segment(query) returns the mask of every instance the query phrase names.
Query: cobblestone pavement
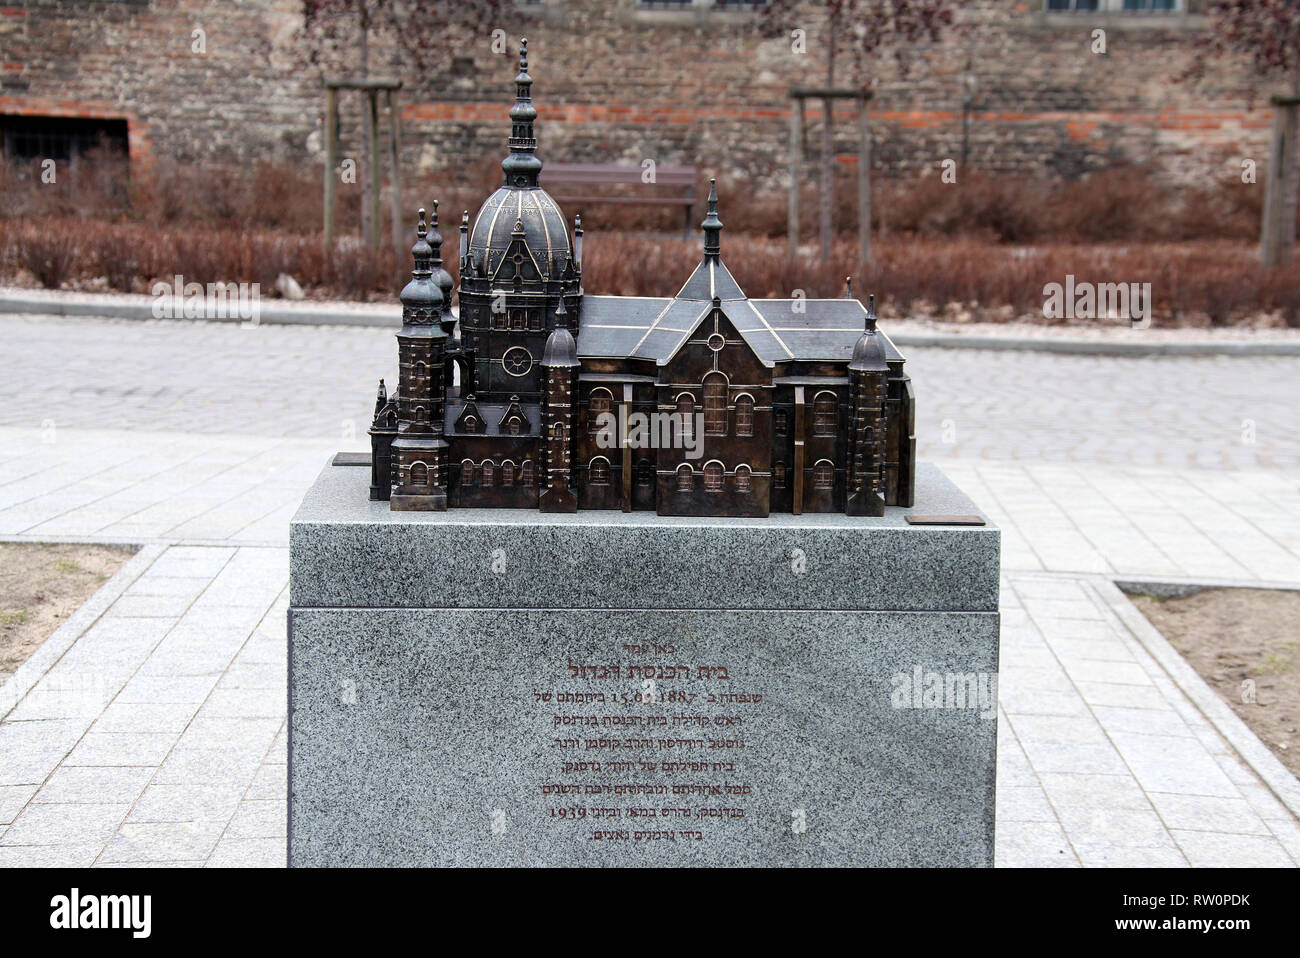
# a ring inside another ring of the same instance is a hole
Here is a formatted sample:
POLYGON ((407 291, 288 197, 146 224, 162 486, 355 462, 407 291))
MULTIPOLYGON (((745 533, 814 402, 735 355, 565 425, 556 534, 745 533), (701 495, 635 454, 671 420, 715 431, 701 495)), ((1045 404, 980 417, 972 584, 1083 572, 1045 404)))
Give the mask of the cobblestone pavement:
MULTIPOLYGON (((50 420, 58 428, 144 430, 346 440, 366 430, 378 377, 396 377, 396 348, 390 331, 371 328, 258 326, 0 316, 0 425, 35 427, 50 420)), ((1128 358, 914 348, 907 351, 918 402, 919 455, 923 458, 1007 459, 1124 465, 1236 469, 1300 467, 1300 358, 1128 358)))
MULTIPOLYGON (((131 542, 146 547, 0 690, 0 865, 284 864, 286 627, 287 522, 330 452, 363 448, 375 378, 395 365, 391 334, 373 329, 208 326, 9 317, 0 326, 0 538, 131 542)), ((1300 861, 1300 824, 1187 696, 1117 608, 1111 578, 1145 577, 1300 585, 1300 492, 1294 360, 1128 359, 916 349, 910 355, 920 406, 921 458, 935 460, 1004 530, 996 861, 1001 865, 1293 865, 1300 861), (1255 443, 1242 442, 1244 420, 1253 422, 1255 443)))

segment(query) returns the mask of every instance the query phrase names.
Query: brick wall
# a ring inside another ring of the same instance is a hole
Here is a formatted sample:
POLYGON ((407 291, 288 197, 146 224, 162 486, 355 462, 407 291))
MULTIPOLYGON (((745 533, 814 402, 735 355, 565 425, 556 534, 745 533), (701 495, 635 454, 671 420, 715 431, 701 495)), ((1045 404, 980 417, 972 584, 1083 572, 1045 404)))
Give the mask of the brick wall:
MULTIPOLYGON (((528 33, 543 159, 697 164, 719 177, 745 178, 758 189, 784 190, 791 85, 823 85, 818 22, 808 22, 808 53, 797 56, 786 39, 760 39, 752 13, 646 10, 631 0, 546 0, 509 12, 500 27, 512 37, 507 53, 493 53, 490 35, 456 45, 455 58, 424 77, 403 75, 403 159, 409 170, 449 176, 479 172, 504 150, 516 35, 528 33)), ((1192 56, 1191 40, 1206 24, 1199 15, 1146 18, 1043 15, 1035 3, 976 2, 966 30, 918 56, 909 77, 899 77, 889 61, 878 63, 873 108, 876 168, 888 172, 932 169, 962 151, 962 102, 968 77, 974 77, 967 148, 972 166, 992 171, 1049 172, 1066 177, 1123 162, 1147 164, 1163 175, 1187 182, 1238 166, 1242 156, 1264 161, 1270 119, 1265 105, 1250 111, 1242 75, 1222 71, 1200 90, 1168 81, 1192 56), (1107 29, 1107 54, 1091 53, 1091 29, 1107 29)), ((320 81, 296 61, 297 0, 213 4, 200 0, 29 0, 0 8, 0 112, 126 118, 135 160, 168 157, 187 163, 239 163, 257 160, 320 162, 320 81), (193 52, 195 29, 205 31, 206 53, 193 52)), ((849 163, 856 149, 851 113, 841 108, 837 149, 849 163)), ((355 96, 343 110, 344 151, 357 149, 355 96)), ((817 148, 819 110, 810 108, 809 144, 817 148)), ((381 45, 373 62, 386 62, 381 45)))

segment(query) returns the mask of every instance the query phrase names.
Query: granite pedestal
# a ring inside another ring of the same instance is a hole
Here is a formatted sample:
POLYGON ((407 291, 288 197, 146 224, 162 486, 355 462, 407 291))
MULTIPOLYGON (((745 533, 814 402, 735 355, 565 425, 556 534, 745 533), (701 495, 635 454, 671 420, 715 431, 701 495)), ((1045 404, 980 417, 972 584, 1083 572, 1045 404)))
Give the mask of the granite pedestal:
POLYGON ((921 465, 914 509, 889 508, 883 518, 812 515, 746 519, 685 519, 606 511, 553 517, 517 509, 395 514, 367 497, 368 469, 327 465, 291 525, 289 860, 292 866, 359 865, 989 865, 993 864, 999 537, 994 526, 908 525, 906 515, 981 515, 937 468, 921 465))

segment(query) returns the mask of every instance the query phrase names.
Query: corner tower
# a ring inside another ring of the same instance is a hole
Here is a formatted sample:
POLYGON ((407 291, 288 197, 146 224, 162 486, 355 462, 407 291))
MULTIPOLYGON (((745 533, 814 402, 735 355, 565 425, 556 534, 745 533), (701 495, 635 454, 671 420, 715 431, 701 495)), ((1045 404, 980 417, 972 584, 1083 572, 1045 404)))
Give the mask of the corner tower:
POLYGON ((445 391, 445 345, 448 337, 441 327, 443 296, 433 277, 434 252, 427 240, 425 210, 420 208, 416 242, 412 249, 414 264, 412 278, 400 295, 403 311, 403 325, 397 336, 399 347, 399 386, 397 392, 397 436, 392 442, 392 488, 390 503, 394 511, 425 510, 441 511, 447 508, 444 425, 445 391))
MULTIPOLYGON (((878 333, 874 299, 873 294, 869 298, 864 331, 857 341, 848 370, 851 431, 849 437, 849 467, 845 513, 858 516, 883 516, 886 502, 885 473, 886 429, 886 384, 890 373, 882 336, 878 333)), ((846 297, 851 298, 851 291, 846 289, 846 297)))

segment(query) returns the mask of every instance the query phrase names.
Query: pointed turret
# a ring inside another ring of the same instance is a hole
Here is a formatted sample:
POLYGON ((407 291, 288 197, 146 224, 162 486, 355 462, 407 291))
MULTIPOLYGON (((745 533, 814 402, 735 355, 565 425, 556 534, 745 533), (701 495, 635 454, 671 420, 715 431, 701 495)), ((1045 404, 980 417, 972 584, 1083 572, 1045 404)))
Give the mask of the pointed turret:
POLYGON ((720 234, 723 227, 723 223, 718 216, 718 196, 716 188, 716 180, 711 177, 707 213, 702 225, 705 237, 704 248, 705 260, 715 262, 720 261, 720 234))
POLYGON ((720 250, 720 235, 723 225, 718 215, 718 197, 715 180, 711 178, 707 214, 701 225, 704 233, 704 250, 701 262, 677 294, 678 299, 715 302, 746 299, 745 295, 735 279, 722 261, 720 250))
POLYGON ((568 314, 562 297, 555 311, 554 317, 555 325, 546 342, 541 362, 542 366, 552 368, 570 368, 580 366, 576 351, 576 342, 569 328, 568 314))
POLYGON ((855 345, 849 370, 869 372, 888 372, 888 366, 883 338, 877 330, 877 319, 874 306, 874 293, 869 298, 869 303, 865 319, 864 331, 855 345))
MULTIPOLYGON (((421 207, 418 212, 417 239, 412 248, 413 266, 411 279, 399 295, 403 310, 403 327, 429 326, 435 323, 441 314, 443 302, 442 292, 433 281, 433 264, 434 252, 427 239, 426 210, 421 207)), ((440 328, 437 335, 443 335, 440 328)))
POLYGON ((456 320, 451 308, 454 280, 443 266, 442 251, 443 239, 438 229, 439 221, 438 211, 439 201, 434 199, 433 210, 428 241, 432 251, 431 264, 431 280, 439 288, 442 299, 440 324, 443 331, 447 336, 451 336, 455 328, 456 320))
POLYGON ((539 496, 539 510, 548 513, 571 513, 577 510, 577 499, 572 487, 571 464, 575 417, 573 399, 576 370, 580 365, 576 352, 576 342, 569 328, 569 317, 562 297, 555 310, 554 327, 547 340, 541 364, 546 372, 545 389, 542 395, 542 417, 546 478, 539 496))
POLYGON ((466 271, 466 265, 468 261, 469 247, 468 241, 469 225, 469 210, 463 211, 460 227, 460 270, 463 275, 466 271))

